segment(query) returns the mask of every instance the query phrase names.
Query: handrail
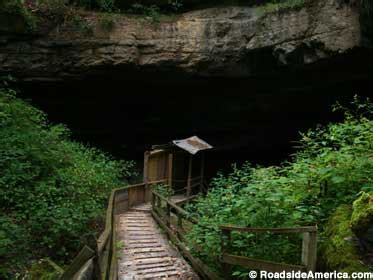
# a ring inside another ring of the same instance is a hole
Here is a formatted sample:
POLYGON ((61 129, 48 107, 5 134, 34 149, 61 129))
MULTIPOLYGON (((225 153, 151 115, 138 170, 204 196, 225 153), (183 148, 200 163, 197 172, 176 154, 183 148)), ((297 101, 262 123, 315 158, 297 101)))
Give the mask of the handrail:
POLYGON ((95 253, 92 249, 87 246, 84 246, 82 250, 79 253, 74 259, 70 266, 64 271, 60 278, 60 280, 67 280, 72 279, 77 272, 90 260, 94 257, 95 253))
MULTIPOLYGON (((196 187, 201 185, 201 183, 199 182, 197 183, 195 183, 190 186, 190 189, 192 189, 196 187)), ((184 188, 177 189, 177 192, 187 190, 188 189, 188 185, 187 187, 182 187, 184 188)))
MULTIPOLYGON (((226 277, 230 278, 229 272, 232 265, 237 265, 252 269, 256 269, 265 270, 273 272, 290 271, 314 271, 316 263, 317 235, 317 226, 308 226, 293 228, 252 228, 226 224, 219 226, 222 234, 222 255, 219 260, 225 267, 226 277), (245 232, 268 233, 284 234, 293 233, 299 233, 303 234, 302 256, 302 265, 297 265, 280 263, 258 259, 229 254, 224 240, 231 240, 230 235, 231 231, 245 232)), ((194 224, 198 224, 198 220, 189 213, 168 199, 156 192, 152 191, 153 197, 152 202, 153 216, 159 224, 167 233, 170 238, 179 248, 182 252, 190 261, 195 269, 207 279, 221 279, 219 276, 211 272, 207 266, 202 263, 199 259, 191 255, 190 250, 182 243, 183 237, 181 236, 182 228, 182 218, 194 224), (158 207, 162 205, 162 202, 165 203, 166 212, 162 215, 158 207), (171 213, 175 213, 177 222, 176 225, 172 225, 171 213)))
MULTIPOLYGON (((128 192, 137 189, 145 188, 150 185, 167 182, 167 180, 165 179, 147 182, 146 182, 113 189, 110 194, 108 201, 108 206, 106 211, 105 228, 98 238, 94 247, 97 248, 90 248, 89 246, 85 246, 74 259, 70 265, 61 276, 59 280, 71 280, 77 275, 87 273, 92 270, 95 275, 95 278, 99 280, 117 280, 116 248, 115 215, 119 208, 117 202, 118 197, 125 191, 128 192), (83 268, 90 263, 94 266, 91 270, 84 270, 83 268)), ((131 207, 131 199, 128 195, 126 199, 128 208, 131 207)))
MULTIPOLYGON (((239 265, 251 269, 265 270, 271 272, 294 271, 314 271, 316 267, 317 243, 317 226, 311 226, 292 228, 254 228, 231 225, 219 225, 222 232, 222 257, 221 261, 225 264, 230 265, 239 265), (228 240, 228 244, 232 240, 230 235, 232 231, 245 232, 268 233, 286 234, 289 233, 302 233, 303 237, 302 252, 302 265, 285 264, 258 259, 234 255, 227 253, 227 247, 224 240, 228 240)), ((225 271, 229 271, 229 267, 227 267, 225 271)))
MULTIPOLYGON (((202 262, 197 258, 193 256, 188 248, 181 240, 185 240, 182 236, 183 232, 183 220, 189 221, 190 223, 197 224, 198 220, 189 213, 173 202, 156 192, 147 188, 151 185, 168 182, 164 179, 131 185, 125 187, 113 189, 108 200, 108 206, 106 212, 105 228, 97 240, 95 248, 84 247, 70 265, 61 276, 59 280, 69 280, 93 272, 97 280, 117 280, 117 263, 115 222, 116 214, 124 207, 124 212, 134 204, 149 201, 150 197, 146 195, 147 191, 151 194, 152 214, 155 219, 159 224, 167 233, 169 237, 177 246, 185 257, 188 258, 192 265, 201 275, 207 279, 223 279, 211 270, 202 262), (163 201, 166 207, 165 215, 162 215, 157 207, 161 206, 163 201), (177 221, 176 225, 172 225, 171 214, 176 215, 177 221), (90 265, 92 269, 85 269, 90 265)), ((256 232, 261 233, 265 232, 278 233, 303 233, 302 261, 303 265, 292 265, 272 262, 228 254, 224 242, 222 242, 222 256, 220 260, 224 265, 239 265, 253 269, 264 269, 270 271, 297 270, 310 270, 314 271, 316 262, 317 227, 281 228, 250 228, 233 225, 220 225, 223 239, 230 240, 230 234, 232 231, 245 232, 256 232)))
MULTIPOLYGON (((189 180, 187 179, 172 179, 173 182, 186 182, 189 180)), ((201 180, 201 176, 197 176, 192 178, 191 177, 190 181, 201 180)))
MULTIPOLYGON (((157 198, 166 202, 169 207, 176 210, 177 213, 191 222, 195 224, 198 223, 198 220, 192 217, 191 217, 190 213, 186 211, 174 203, 158 193, 154 191, 152 191, 152 206, 155 206, 156 203, 155 202, 157 198)), ((159 203, 158 205, 160 205, 159 203)))
POLYGON ((317 227, 313 226, 300 227, 294 228, 258 228, 244 227, 232 225, 226 224, 228 225, 221 225, 219 226, 221 230, 235 231, 244 232, 261 232, 282 233, 296 233, 313 232, 317 232, 317 227))
POLYGON ((192 217, 189 213, 158 193, 152 190, 152 215, 157 222, 164 231, 167 232, 168 236, 173 243, 178 247, 181 252, 190 262, 193 268, 201 274, 205 279, 224 280, 220 276, 213 272, 198 258, 192 255, 189 248, 181 241, 182 237, 181 236, 183 224, 183 218, 188 221, 192 223, 198 223, 198 220, 192 217), (157 207, 157 206, 161 206, 162 201, 166 203, 166 218, 164 219, 161 214, 157 207), (176 225, 172 225, 171 215, 172 209, 175 210, 177 221, 176 225))

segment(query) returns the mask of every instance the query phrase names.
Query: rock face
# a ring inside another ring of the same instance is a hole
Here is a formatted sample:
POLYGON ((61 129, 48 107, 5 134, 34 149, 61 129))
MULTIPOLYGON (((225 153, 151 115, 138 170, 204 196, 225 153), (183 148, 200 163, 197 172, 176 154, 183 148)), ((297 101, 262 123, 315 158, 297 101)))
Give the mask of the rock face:
POLYGON ((150 23, 149 20, 123 16, 117 16, 113 31, 104 31, 94 15, 87 15, 87 20, 94 25, 93 35, 78 34, 66 28, 56 27, 36 36, 0 37, 0 74, 9 73, 25 80, 59 80, 69 77, 76 78, 108 69, 140 69, 165 72, 178 72, 201 76, 248 77, 271 73, 275 67, 286 65, 290 67, 311 64, 360 46, 361 32, 358 7, 335 0, 309 0, 304 7, 299 9, 267 14, 257 8, 243 7, 235 7, 213 8, 186 13, 171 22, 150 23))

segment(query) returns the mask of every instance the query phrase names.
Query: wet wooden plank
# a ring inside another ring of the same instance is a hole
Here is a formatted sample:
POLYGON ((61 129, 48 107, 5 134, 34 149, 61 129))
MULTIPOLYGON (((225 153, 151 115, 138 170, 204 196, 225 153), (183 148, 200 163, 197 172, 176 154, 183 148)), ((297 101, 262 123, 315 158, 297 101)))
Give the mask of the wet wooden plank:
POLYGON ((163 277, 167 277, 167 279, 199 279, 197 275, 188 264, 169 243, 167 239, 161 232, 158 226, 149 212, 132 210, 119 216, 118 229, 118 239, 123 241, 125 245, 120 254, 118 262, 118 279, 159 279, 163 277), (136 223, 137 219, 141 223, 136 223))

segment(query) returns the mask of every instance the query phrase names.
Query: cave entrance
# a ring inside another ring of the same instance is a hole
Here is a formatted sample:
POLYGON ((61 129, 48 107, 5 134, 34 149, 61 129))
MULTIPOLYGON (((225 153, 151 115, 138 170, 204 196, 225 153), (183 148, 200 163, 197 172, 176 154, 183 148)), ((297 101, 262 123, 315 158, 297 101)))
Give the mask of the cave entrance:
POLYGON ((295 142, 299 137, 299 131, 305 131, 318 125, 341 120, 342 116, 332 112, 331 107, 336 102, 350 102, 355 94, 369 96, 370 79, 346 79, 329 81, 322 78, 323 73, 312 79, 301 79, 294 74, 270 79, 226 78, 195 78, 171 79, 166 75, 154 77, 135 75, 140 78, 123 78, 126 74, 119 71, 116 75, 108 71, 94 77, 88 77, 83 79, 49 83, 45 82, 29 82, 21 86, 21 97, 31 100, 32 104, 46 112, 52 122, 65 124, 71 129, 73 139, 92 145, 112 154, 117 158, 124 158, 137 160, 142 168, 143 153, 154 144, 166 143, 173 139, 182 139, 195 134, 214 146, 214 151, 206 156, 206 171, 208 175, 215 174, 217 170, 229 168, 231 163, 236 162, 241 163, 247 160, 255 164, 270 165, 279 163, 289 158, 294 151, 295 142))

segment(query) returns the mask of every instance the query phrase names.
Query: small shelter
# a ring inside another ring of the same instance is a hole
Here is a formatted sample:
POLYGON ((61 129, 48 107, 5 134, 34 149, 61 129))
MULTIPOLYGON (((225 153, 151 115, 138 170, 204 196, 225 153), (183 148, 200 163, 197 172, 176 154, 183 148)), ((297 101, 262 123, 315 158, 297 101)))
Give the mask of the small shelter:
POLYGON ((169 143, 162 145, 153 145, 151 150, 144 153, 144 182, 156 181, 166 179, 169 186, 171 186, 176 194, 186 194, 187 197, 199 191, 202 192, 205 184, 204 177, 205 162, 204 151, 214 148, 211 145, 196 136, 193 136, 188 138, 179 140, 174 140, 169 143), (198 191, 196 191, 195 187, 199 187, 198 191))

